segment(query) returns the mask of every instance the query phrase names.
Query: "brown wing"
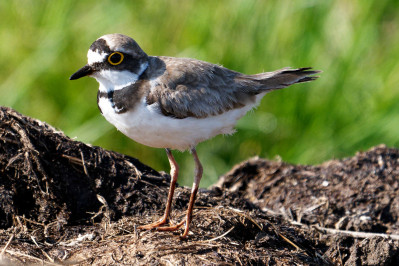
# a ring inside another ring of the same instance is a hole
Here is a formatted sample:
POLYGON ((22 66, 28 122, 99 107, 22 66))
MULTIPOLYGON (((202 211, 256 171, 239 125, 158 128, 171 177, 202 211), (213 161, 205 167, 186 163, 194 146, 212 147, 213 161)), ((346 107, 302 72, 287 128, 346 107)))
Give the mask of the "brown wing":
POLYGON ((170 116, 181 119, 188 117, 204 118, 205 117, 219 114, 233 109, 242 107, 249 103, 254 103, 255 99, 255 95, 265 91, 285 87, 294 83, 299 82, 300 78, 313 73, 292 74, 296 71, 303 72, 303 69, 295 70, 291 70, 285 69, 278 71, 253 75, 244 75, 217 65, 197 60, 185 58, 155 57, 150 58, 150 65, 148 73, 153 73, 153 76, 148 77, 152 83, 151 89, 147 97, 147 104, 157 104, 164 115, 170 116), (289 75, 291 83, 282 77, 289 75))
POLYGON ((254 96, 258 93, 255 87, 243 86, 234 79, 241 74, 216 65, 201 61, 183 58, 177 58, 159 57, 158 59, 162 60, 164 67, 162 74, 151 78, 153 85, 147 97, 147 104, 157 103, 163 114, 177 118, 195 117, 200 118, 220 114, 226 111, 244 106, 247 103, 255 100, 254 96))

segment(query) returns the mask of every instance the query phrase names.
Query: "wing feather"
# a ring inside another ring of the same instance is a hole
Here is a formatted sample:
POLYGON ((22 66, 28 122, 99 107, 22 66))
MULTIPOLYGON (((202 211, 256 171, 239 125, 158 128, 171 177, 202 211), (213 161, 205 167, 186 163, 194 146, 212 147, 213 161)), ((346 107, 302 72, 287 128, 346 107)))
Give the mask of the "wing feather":
POLYGON ((151 57, 148 73, 154 73, 148 77, 151 82, 151 88, 147 98, 147 104, 157 104, 162 114, 176 118, 181 119, 189 117, 204 118, 208 116, 217 115, 236 108, 240 108, 249 103, 255 103, 256 95, 265 91, 283 88, 292 84, 312 80, 317 77, 307 77, 318 72, 316 71, 310 71, 309 68, 293 69, 286 68, 272 72, 267 72, 254 75, 245 75, 211 63, 187 58, 155 57, 151 57))

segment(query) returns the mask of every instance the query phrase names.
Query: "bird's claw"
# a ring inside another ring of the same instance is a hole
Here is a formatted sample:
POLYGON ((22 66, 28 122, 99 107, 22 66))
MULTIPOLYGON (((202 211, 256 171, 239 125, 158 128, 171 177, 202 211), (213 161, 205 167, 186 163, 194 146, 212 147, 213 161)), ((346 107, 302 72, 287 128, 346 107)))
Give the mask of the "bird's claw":
MULTIPOLYGON (((147 225, 139 226, 138 229, 150 230, 154 229, 157 231, 175 231, 181 228, 186 222, 186 220, 184 219, 180 222, 174 225, 165 226, 161 226, 166 223, 166 220, 162 220, 164 219, 161 220, 147 225)), ((188 235, 187 224, 183 234, 179 237, 183 239, 188 235)))

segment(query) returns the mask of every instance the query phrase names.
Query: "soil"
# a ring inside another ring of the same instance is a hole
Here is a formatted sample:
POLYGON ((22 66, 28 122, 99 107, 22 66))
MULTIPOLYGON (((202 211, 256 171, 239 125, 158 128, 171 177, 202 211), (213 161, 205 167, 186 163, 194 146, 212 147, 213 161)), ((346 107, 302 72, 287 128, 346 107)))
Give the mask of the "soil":
MULTIPOLYGON (((72 140, 46 123, 24 116, 9 108, 0 107, 0 265, 42 264, 47 265, 142 265, 156 264, 191 265, 195 264, 210 265, 399 265, 399 150, 381 145, 342 160, 332 160, 316 166, 295 165, 257 158, 252 158, 236 166, 209 189, 201 189, 197 197, 191 231, 187 239, 181 240, 178 232, 138 231, 137 226, 154 221, 162 215, 170 179, 168 174, 158 172, 130 157, 72 140)), ((176 189, 171 220, 176 223, 183 217, 190 195, 190 188, 180 186, 176 189)))

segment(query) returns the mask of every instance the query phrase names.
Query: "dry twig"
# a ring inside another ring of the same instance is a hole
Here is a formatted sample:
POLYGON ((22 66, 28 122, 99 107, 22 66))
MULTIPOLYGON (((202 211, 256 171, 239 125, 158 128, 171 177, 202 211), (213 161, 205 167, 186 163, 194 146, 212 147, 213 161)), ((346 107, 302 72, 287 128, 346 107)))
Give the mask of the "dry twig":
MULTIPOLYGON (((381 237, 387 239, 399 240, 399 235, 393 235, 381 233, 361 232, 345 230, 342 230, 327 228, 315 225, 311 227, 313 227, 322 233, 333 234, 339 234, 353 237, 354 238, 364 238, 377 237, 381 237)), ((302 226, 307 226, 305 225, 304 225, 302 226)))
POLYGON ((0 258, 1 258, 11 242, 14 237, 14 233, 13 235, 12 233, 8 241, 5 246, 2 250, 0 254, 0 258))

